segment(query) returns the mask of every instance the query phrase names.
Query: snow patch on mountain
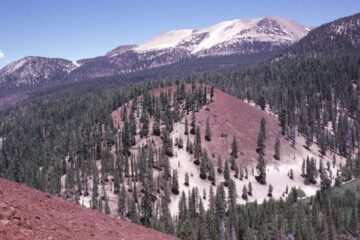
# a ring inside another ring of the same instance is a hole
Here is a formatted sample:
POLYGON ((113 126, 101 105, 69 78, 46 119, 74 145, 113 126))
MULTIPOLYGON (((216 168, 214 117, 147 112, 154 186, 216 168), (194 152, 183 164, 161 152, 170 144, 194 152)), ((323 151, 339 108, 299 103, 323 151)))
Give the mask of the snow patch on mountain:
POLYGON ((140 45, 136 48, 137 51, 142 52, 155 50, 159 50, 169 48, 173 48, 177 46, 180 42, 191 35, 194 31, 194 30, 189 29, 185 29, 183 30, 176 30, 164 33, 140 45))
POLYGON ((80 64, 76 61, 74 61, 72 62, 75 67, 77 68, 81 66, 81 64, 80 64))

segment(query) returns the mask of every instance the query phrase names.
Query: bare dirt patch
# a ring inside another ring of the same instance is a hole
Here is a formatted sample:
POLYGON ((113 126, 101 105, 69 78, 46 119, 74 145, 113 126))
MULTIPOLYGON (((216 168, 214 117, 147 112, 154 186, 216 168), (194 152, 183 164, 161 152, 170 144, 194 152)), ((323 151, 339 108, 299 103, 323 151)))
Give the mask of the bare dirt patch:
POLYGON ((118 219, 113 218, 96 211, 84 208, 73 203, 68 202, 60 198, 54 197, 30 188, 4 179, 0 179, 0 239, 6 240, 21 239, 97 239, 105 240, 116 239, 141 239, 148 240, 175 239, 174 237, 118 219))

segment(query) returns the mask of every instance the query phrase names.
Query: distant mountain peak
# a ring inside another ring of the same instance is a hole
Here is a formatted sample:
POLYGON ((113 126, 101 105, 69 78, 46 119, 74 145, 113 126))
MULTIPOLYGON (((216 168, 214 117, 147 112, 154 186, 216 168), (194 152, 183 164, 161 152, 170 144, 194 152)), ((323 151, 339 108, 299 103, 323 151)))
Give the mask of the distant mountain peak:
POLYGON ((71 61, 63 59, 55 58, 51 58, 31 56, 27 56, 6 66, 0 70, 0 85, 4 85, 9 88, 13 87, 26 86, 31 86, 43 83, 50 80, 60 81, 72 71, 80 66, 80 65, 71 61))
POLYGON ((187 50, 192 54, 195 54, 204 50, 208 50, 220 44, 232 43, 235 41, 251 42, 252 41, 265 41, 286 43, 292 43, 297 41, 306 35, 310 29, 291 20, 278 17, 267 17, 263 18, 243 19, 235 19, 221 22, 205 28, 196 30, 194 29, 187 29, 171 31, 161 34, 144 43, 137 46, 134 50, 137 51, 142 52, 181 47, 187 50))
POLYGON ((0 70, 0 86, 12 87, 31 86, 48 82, 69 80, 76 81, 139 71, 172 64, 190 58, 195 59, 200 57, 238 55, 247 55, 263 53, 267 54, 288 46, 296 42, 307 34, 311 30, 291 20, 272 16, 270 17, 228 20, 200 29, 184 29, 168 31, 138 45, 126 45, 120 46, 110 51, 104 56, 76 61, 69 61, 64 59, 48 58, 29 56, 8 65, 0 70))

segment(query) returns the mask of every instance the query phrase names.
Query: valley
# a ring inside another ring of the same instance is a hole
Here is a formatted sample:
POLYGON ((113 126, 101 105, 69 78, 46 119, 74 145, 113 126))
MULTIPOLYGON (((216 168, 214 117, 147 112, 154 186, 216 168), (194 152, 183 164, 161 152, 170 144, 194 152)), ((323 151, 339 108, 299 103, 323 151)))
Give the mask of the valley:
POLYGON ((262 17, 221 21, 194 29, 189 28, 167 31, 139 44, 121 45, 101 56, 73 61, 60 58, 29 56, 10 63, 0 70, 0 239, 170 239, 213 240, 322 239, 337 240, 358 239, 360 235, 360 202, 359 198, 360 156, 360 13, 328 22, 313 28, 281 17, 262 17))

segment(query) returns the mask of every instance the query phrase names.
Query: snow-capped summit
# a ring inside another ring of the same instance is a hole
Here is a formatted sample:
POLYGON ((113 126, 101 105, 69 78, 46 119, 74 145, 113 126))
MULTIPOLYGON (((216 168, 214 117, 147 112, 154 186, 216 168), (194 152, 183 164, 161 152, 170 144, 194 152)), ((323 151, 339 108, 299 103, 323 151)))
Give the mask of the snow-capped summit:
POLYGON ((141 53, 158 50, 162 51, 166 49, 175 48, 179 48, 187 51, 191 54, 197 54, 204 55, 204 51, 211 55, 221 54, 218 48, 225 48, 228 46, 238 45, 242 43, 265 42, 273 43, 277 45, 294 43, 306 35, 310 29, 291 20, 278 17, 266 17, 264 18, 256 18, 243 20, 239 19, 221 22, 206 28, 196 30, 192 29, 177 30, 164 33, 144 43, 137 46, 134 50, 141 53), (215 52, 211 53, 211 49, 217 49, 215 52))

